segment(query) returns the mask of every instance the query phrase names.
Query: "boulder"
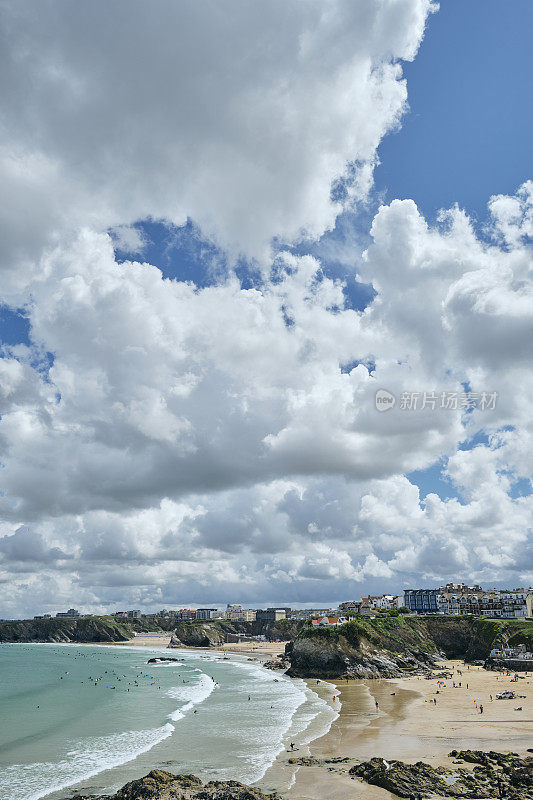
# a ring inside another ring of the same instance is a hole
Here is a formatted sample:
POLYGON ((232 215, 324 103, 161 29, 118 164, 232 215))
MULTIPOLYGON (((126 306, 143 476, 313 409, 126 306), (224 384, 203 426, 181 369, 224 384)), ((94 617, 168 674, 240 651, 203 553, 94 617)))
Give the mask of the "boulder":
POLYGON ((128 783, 114 795, 97 798, 90 798, 77 795, 71 800, 281 800, 277 794, 265 794, 257 788, 249 787, 236 781, 212 781, 204 784, 199 778, 191 775, 174 775, 161 769, 155 769, 143 778, 128 783))

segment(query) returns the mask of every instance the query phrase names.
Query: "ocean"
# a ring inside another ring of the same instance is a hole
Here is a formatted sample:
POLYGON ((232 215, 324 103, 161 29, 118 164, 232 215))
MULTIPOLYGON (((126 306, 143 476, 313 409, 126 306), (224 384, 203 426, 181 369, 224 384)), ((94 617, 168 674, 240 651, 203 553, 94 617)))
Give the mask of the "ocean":
POLYGON ((302 681, 289 679, 241 656, 228 657, 223 653, 97 645, 3 644, 0 648, 0 800, 63 800, 78 791, 110 792, 155 767, 198 775, 204 779, 239 780, 245 783, 260 782, 278 754, 293 741, 299 746, 326 732, 337 715, 331 700, 333 689, 321 684, 319 696, 302 681), (178 662, 147 664, 149 657, 178 657, 178 662))

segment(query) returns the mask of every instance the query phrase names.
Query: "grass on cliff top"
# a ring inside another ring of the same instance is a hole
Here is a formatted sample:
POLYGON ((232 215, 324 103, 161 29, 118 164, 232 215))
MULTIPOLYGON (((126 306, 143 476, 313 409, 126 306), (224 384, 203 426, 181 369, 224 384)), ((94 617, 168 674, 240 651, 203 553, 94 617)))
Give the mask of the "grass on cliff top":
POLYGON ((375 617, 353 614, 345 625, 335 628, 320 627, 312 628, 310 622, 305 625, 299 634, 300 638, 314 638, 332 641, 338 641, 341 635, 352 647, 357 648, 363 639, 376 646, 399 652, 407 646, 433 653, 437 648, 432 636, 432 629, 445 628, 453 629, 459 626, 484 642, 490 651, 495 646, 524 644, 533 650, 533 621, 514 619, 507 620, 465 616, 448 616, 434 615, 405 617, 384 612, 375 617))
POLYGON ((384 613, 374 617, 359 615, 351 615, 347 623, 337 628, 328 628, 324 627, 312 628, 310 624, 305 626, 300 633, 301 638, 318 638, 337 641, 342 635, 352 647, 357 648, 362 640, 383 648, 397 651, 409 646, 431 651, 437 649, 434 643, 427 635, 427 631, 416 618, 384 613))

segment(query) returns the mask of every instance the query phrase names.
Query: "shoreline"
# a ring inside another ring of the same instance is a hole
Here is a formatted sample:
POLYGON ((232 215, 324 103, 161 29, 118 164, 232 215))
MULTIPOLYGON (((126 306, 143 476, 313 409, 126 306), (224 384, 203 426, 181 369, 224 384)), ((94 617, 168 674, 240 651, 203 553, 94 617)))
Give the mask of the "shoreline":
POLYGON ((225 643, 211 647, 191 646, 181 645, 175 648, 168 646, 171 640, 171 634, 164 633, 160 634, 140 634, 129 640, 116 642, 72 642, 68 644, 76 644, 105 645, 123 647, 162 648, 166 650, 182 650, 205 653, 205 654, 219 652, 226 654, 242 655, 260 662, 275 660, 279 655, 284 654, 286 642, 245 642, 225 643))
MULTIPOLYGON (((412 763, 423 761, 434 767, 451 767, 450 751, 464 749, 507 752, 513 751, 524 757, 533 740, 533 673, 521 673, 517 679, 458 661, 443 661, 430 677, 415 675, 391 679, 368 679, 334 680, 290 678, 280 670, 279 676, 292 681, 307 694, 309 718, 305 725, 305 716, 294 715, 290 726, 280 741, 280 750, 263 775, 252 784, 264 792, 278 791, 287 800, 396 800, 396 796, 381 788, 364 783, 348 774, 350 767, 375 757, 412 763), (496 693, 511 689, 518 696, 513 700, 496 700, 496 693), (307 765, 293 762, 301 757, 314 759, 322 763, 307 765), (345 758, 347 763, 330 763, 337 758, 345 758), (293 752, 288 748, 293 740, 297 749, 293 752), (453 673, 451 678, 441 678, 444 672, 453 673)), ((142 635, 126 642, 64 643, 69 645, 137 648, 179 658, 180 650, 211 658, 254 662, 259 668, 284 650, 285 643, 241 642, 213 648, 193 647, 168 648, 165 643, 167 636, 142 635)))
POLYGON ((421 760, 433 766, 451 766, 450 750, 469 749, 512 751, 524 756, 533 739, 533 677, 528 673, 512 683, 510 677, 455 661, 446 661, 434 671, 431 679, 419 676, 390 679, 331 681, 338 689, 342 706, 338 719, 333 722, 327 734, 309 744, 309 755, 315 759, 349 758, 348 763, 329 766, 301 766, 296 773, 294 784, 286 794, 287 800, 345 800, 349 797, 367 800, 397 800, 396 796, 379 787, 366 784, 359 779, 353 779, 346 773, 351 766, 376 756, 411 763, 421 760), (496 700, 496 693, 509 689, 527 697, 513 700, 496 700), (444 680, 445 687, 437 686, 437 675, 446 670, 453 671, 453 678, 444 680), (375 700, 380 704, 376 711, 375 700), (483 714, 478 708, 483 704, 483 714))
MULTIPOLYGON (((207 675, 210 671, 207 660, 223 663, 233 672, 231 662, 242 665, 249 662, 251 675, 261 672, 265 673, 264 661, 272 660, 273 654, 284 651, 284 643, 260 643, 250 648, 248 643, 236 647, 233 643, 227 648, 186 648, 166 649, 164 637, 136 637, 137 641, 133 644, 134 640, 119 643, 101 642, 97 643, 79 642, 57 643, 20 643, 29 645, 36 650, 40 647, 56 649, 82 649, 114 651, 120 663, 120 651, 130 659, 133 653, 141 658, 136 661, 145 662, 152 656, 176 657, 180 662, 187 653, 193 658, 194 666, 207 675), (202 656, 207 659, 203 666, 202 656)), ((183 768, 175 760, 180 754, 161 755, 168 746, 165 742, 157 741, 150 749, 155 748, 153 754, 146 751, 140 753, 141 762, 137 763, 137 757, 112 764, 96 771, 90 770, 85 776, 63 785, 59 782, 46 796, 58 800, 67 800, 77 793, 85 794, 96 791, 95 797, 102 795, 113 786, 117 788, 148 773, 152 769, 168 769, 177 774, 194 771, 183 768)), ((267 670, 271 678, 298 684, 287 676, 283 676, 283 671, 267 670)), ((198 764, 194 772, 205 781, 216 779, 217 775, 206 774, 198 764)), ((278 738, 270 743, 274 746, 270 761, 265 768, 265 772, 276 759, 278 738)), ((254 728, 261 730, 261 716, 256 714, 254 728)), ((247 780, 237 772, 233 778, 251 784, 251 777, 247 780)), ((258 787, 261 779, 257 778, 253 785, 258 787)), ((203 701, 193 698, 196 706, 203 701)), ((176 728, 179 743, 179 724, 176 728)), ((274 694, 274 689, 269 688, 268 692, 274 694)), ((249 682, 246 676, 244 683, 249 682)), ((227 674, 226 668, 222 674, 227 674)), ((171 713, 166 718, 171 719, 171 713)), ((283 741, 287 738, 284 733, 283 741)), ((206 715, 207 725, 209 721, 206 715)))

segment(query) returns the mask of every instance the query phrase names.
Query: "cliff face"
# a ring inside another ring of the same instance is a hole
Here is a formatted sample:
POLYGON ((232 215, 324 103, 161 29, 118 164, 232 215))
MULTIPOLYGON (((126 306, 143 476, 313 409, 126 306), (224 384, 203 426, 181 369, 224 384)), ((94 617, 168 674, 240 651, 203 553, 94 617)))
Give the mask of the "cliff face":
POLYGON ((218 646, 224 643, 226 639, 225 634, 219 624, 207 622, 203 623, 195 623, 184 621, 178 621, 175 625, 175 629, 168 647, 173 648, 185 646, 190 647, 213 647, 218 646))
POLYGON ((469 660, 486 659, 493 647, 508 643, 533 643, 533 622, 518 620, 501 621, 467 617, 409 617, 381 615, 375 618, 355 616, 348 624, 335 629, 312 629, 305 625, 295 641, 287 646, 286 651, 291 663, 288 674, 297 677, 397 677, 408 672, 423 671, 436 664, 439 656, 469 660))
POLYGON ((433 617, 421 617, 421 623, 425 624, 428 634, 438 647, 449 658, 461 658, 469 661, 487 659, 492 648, 524 643, 529 650, 533 649, 533 621, 513 619, 507 620, 500 620, 475 617, 445 617, 441 616, 433 617))
POLYGON ((217 647, 224 643, 229 635, 235 636, 241 634, 248 636, 264 635, 269 639, 277 639, 287 642, 296 635, 302 624, 286 620, 273 623, 269 622, 245 622, 211 621, 202 622, 190 621, 175 621, 174 626, 174 632, 169 647, 189 646, 194 647, 217 647))
POLYGON ((41 642, 59 643, 78 642, 88 643, 93 642, 115 642, 126 641, 133 637, 133 630, 127 626, 115 622, 112 618, 102 617, 89 617, 76 619, 65 619, 57 618, 41 620, 25 620, 0 623, 0 642, 4 643, 41 642))
POLYGON ((286 651, 291 663, 288 674, 297 677, 319 677, 332 678, 344 675, 363 678, 382 677, 398 677, 406 672, 425 670, 434 665, 439 649, 427 636, 427 631, 412 625, 401 617, 385 617, 375 620, 363 617, 357 617, 338 629, 316 629, 304 628, 294 642, 288 645, 286 651))
POLYGON ((218 621, 209 622, 183 621, 152 616, 118 622, 111 615, 68 619, 60 618, 0 622, 0 643, 47 642, 102 642, 125 641, 132 638, 136 632, 166 631, 173 634, 171 646, 217 646, 226 641, 227 634, 252 636, 263 635, 270 639, 289 640, 295 636, 301 624, 296 622, 284 620, 273 623, 265 622, 236 622, 218 621))

